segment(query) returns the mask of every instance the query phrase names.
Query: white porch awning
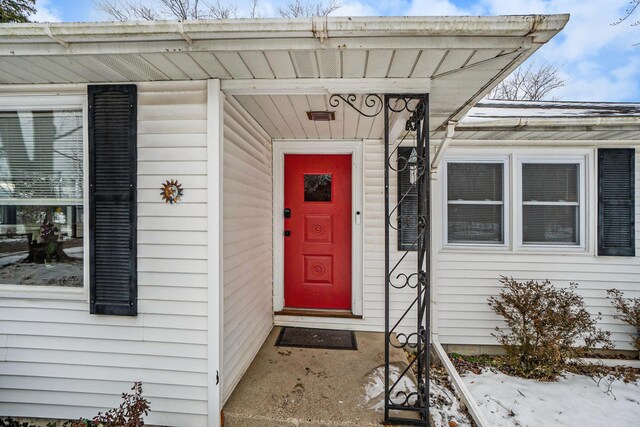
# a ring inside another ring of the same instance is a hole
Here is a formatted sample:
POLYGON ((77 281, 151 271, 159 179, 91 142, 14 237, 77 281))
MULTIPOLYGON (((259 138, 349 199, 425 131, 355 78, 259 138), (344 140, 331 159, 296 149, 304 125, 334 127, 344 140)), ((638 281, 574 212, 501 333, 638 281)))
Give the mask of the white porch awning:
POLYGON ((356 113, 336 111, 342 122, 310 127, 300 116, 307 109, 332 109, 327 100, 330 93, 431 93, 430 126, 433 131, 451 120, 457 120, 510 72, 564 27, 569 15, 529 15, 488 17, 419 17, 256 19, 185 21, 30 24, 0 24, 0 92, 16 92, 32 85, 221 79, 227 95, 236 97, 274 138, 379 138, 382 125, 375 121, 360 123, 356 113))

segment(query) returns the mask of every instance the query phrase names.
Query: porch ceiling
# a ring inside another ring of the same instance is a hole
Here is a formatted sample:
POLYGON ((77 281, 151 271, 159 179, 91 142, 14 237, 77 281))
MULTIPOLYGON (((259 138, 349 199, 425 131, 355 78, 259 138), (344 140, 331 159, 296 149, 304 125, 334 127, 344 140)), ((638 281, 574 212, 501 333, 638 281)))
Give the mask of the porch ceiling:
MULTIPOLYGON (((319 80, 330 81, 353 79, 362 81, 356 88, 361 94, 373 79, 388 81, 387 87, 376 85, 370 92, 380 93, 399 90, 403 93, 429 91, 431 95, 431 128, 436 129, 448 120, 459 118, 506 75, 564 27, 569 15, 532 15, 527 16, 473 17, 420 17, 280 19, 119 23, 0 24, 0 91, 8 92, 26 84, 127 82, 218 79, 243 82, 235 85, 236 89, 258 81, 296 80, 311 85, 319 80)), ((298 90, 295 95, 281 89, 242 94, 229 92, 254 114, 263 127, 275 138, 378 138, 382 128, 376 120, 360 120, 347 111, 335 110, 342 122, 311 126, 300 119, 303 106, 320 109, 327 101, 326 95, 298 90), (255 104, 263 109, 262 120, 255 104)))

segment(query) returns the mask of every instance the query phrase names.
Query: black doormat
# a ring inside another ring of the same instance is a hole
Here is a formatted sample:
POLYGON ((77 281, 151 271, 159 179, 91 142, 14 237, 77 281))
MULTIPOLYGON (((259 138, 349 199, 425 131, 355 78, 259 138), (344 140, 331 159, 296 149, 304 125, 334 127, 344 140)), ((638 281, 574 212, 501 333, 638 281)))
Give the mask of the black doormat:
POLYGON ((276 341, 275 346, 325 349, 338 350, 357 350, 357 343, 354 331, 331 330, 306 328, 286 327, 283 326, 276 341))

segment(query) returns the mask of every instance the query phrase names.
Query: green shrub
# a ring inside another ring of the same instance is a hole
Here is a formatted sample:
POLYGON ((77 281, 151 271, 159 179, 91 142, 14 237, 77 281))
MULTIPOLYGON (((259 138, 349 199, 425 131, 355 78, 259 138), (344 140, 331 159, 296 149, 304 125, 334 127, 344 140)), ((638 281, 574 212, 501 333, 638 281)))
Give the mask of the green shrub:
POLYGON ((522 282, 502 276, 499 281, 504 286, 498 297, 489 297, 489 304, 495 313, 501 316, 509 328, 496 327, 494 334, 506 352, 506 358, 514 374, 527 378, 553 380, 561 374, 568 360, 584 356, 596 348, 611 348, 609 333, 595 327, 600 316, 592 317, 586 309, 583 298, 576 293, 577 284, 571 283, 568 288, 556 288, 547 280, 540 283, 533 280, 522 282))
POLYGON ((632 337, 635 348, 640 352, 640 297, 636 298, 624 298, 624 293, 616 289, 611 289, 607 291, 608 297, 612 299, 611 303, 616 309, 618 313, 613 317, 623 321, 635 327, 636 329, 636 336, 632 337))

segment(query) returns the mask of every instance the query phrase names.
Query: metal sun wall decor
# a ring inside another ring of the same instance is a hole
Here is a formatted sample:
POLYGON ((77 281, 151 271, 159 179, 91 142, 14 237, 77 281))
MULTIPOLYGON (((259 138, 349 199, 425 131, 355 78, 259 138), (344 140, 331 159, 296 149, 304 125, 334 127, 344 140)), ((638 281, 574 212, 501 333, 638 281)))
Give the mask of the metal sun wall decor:
POLYGON ((172 204, 177 203, 181 198, 183 194, 183 190, 181 184, 176 180, 167 180, 162 186, 161 191, 162 199, 167 203, 172 204))

